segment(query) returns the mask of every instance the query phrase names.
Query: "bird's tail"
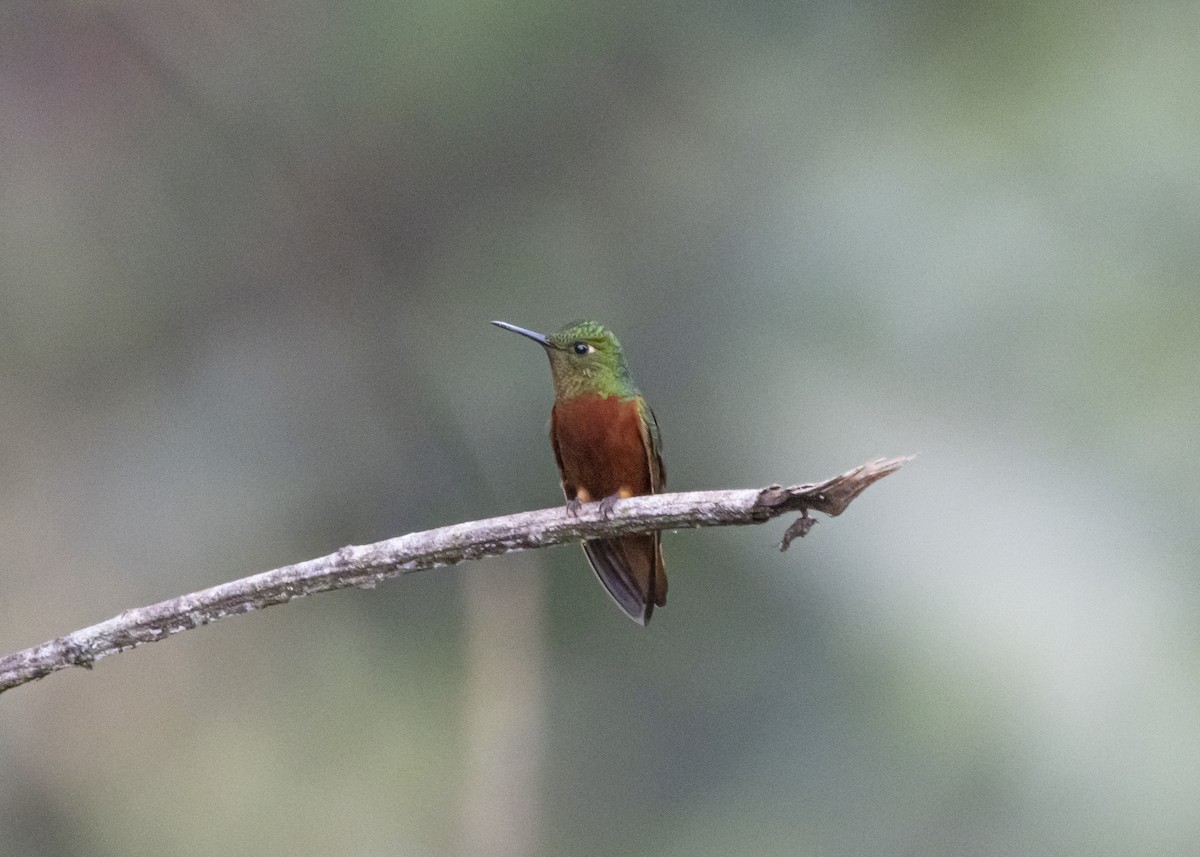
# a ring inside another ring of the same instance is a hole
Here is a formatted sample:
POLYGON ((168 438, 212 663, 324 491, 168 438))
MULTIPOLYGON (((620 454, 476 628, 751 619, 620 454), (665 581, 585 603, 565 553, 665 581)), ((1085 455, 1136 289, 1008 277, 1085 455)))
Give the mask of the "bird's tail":
POLYGON ((666 605, 667 581, 661 549, 661 537, 659 533, 623 536, 615 538, 587 540, 583 543, 584 551, 595 574, 615 602, 630 618, 642 625, 647 624, 655 607, 666 605))

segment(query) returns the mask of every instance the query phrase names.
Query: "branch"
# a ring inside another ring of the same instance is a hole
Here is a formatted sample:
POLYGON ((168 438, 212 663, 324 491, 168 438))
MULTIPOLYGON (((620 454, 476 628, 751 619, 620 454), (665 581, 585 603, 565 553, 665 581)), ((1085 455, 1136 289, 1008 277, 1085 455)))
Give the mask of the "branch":
POLYGON ((875 460, 819 484, 640 496, 619 501, 606 521, 595 503, 585 505, 574 518, 560 507, 465 523, 414 533, 364 546, 346 546, 329 555, 247 577, 148 606, 130 609, 108 620, 0 658, 0 693, 72 665, 90 668, 97 660, 235 615, 253 611, 317 593, 351 587, 372 588, 382 581, 412 572, 515 551, 548 547, 583 539, 660 530, 761 523, 787 513, 801 513, 783 536, 781 551, 815 524, 809 510, 836 517, 867 487, 906 464, 912 457, 875 460))

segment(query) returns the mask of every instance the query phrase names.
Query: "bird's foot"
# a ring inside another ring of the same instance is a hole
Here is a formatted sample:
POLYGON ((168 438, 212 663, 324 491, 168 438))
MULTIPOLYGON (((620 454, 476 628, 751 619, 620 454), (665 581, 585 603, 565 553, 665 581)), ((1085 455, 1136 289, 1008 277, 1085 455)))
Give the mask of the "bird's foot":
POLYGON ((617 501, 623 498, 620 492, 618 492, 605 497, 599 501, 599 508, 604 520, 609 519, 617 501))
POLYGON ((567 514, 573 517, 577 517, 583 504, 578 498, 572 498, 566 502, 566 510, 567 514))

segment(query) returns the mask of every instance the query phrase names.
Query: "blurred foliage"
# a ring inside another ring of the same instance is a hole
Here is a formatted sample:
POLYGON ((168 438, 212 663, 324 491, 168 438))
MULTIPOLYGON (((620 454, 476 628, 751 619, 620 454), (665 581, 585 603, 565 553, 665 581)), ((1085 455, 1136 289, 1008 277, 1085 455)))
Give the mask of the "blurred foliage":
POLYGON ((917 461, 780 556, 777 527, 666 534, 672 600, 645 632, 620 619, 573 548, 491 560, 237 619, 0 697, 0 836, 6 855, 206 854, 1194 854, 1200 847, 1200 641, 1196 640, 1200 277, 1200 7, 1185 3, 506 3, 15 3, 0 7, 0 512, 8 557, 0 571, 0 648, 9 652, 143 604, 362 541, 560 502, 545 430, 551 391, 542 355, 486 325, 494 317, 541 329, 592 316, 618 331, 663 427, 671 488, 692 489, 820 479, 879 454, 921 453, 917 461))

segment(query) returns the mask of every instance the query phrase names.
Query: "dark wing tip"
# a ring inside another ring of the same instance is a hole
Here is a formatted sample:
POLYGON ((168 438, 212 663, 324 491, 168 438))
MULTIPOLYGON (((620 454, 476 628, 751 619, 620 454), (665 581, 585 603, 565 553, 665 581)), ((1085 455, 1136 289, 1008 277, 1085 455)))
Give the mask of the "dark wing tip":
POLYGON ((622 546, 617 539, 593 539, 583 542, 584 551, 595 574, 612 599, 622 611, 637 624, 644 626, 649 622, 654 605, 639 589, 629 573, 622 546))

